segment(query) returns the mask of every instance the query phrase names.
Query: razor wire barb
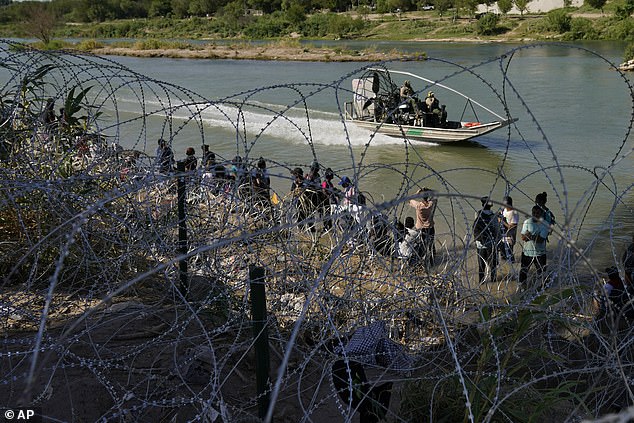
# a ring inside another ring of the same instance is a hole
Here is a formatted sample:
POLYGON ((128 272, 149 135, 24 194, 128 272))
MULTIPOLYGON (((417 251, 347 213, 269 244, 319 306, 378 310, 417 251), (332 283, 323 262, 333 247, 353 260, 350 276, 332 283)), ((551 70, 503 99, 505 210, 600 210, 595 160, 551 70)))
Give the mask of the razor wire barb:
MULTIPOLYGON (((349 142, 350 164, 332 171, 338 176, 353 174, 355 182, 383 170, 399 175, 400 185, 392 198, 376 198, 366 191, 367 204, 356 213, 322 208, 305 195, 274 191, 275 202, 252 189, 250 168, 243 173, 244 185, 194 172, 173 175, 157 173, 153 149, 158 137, 170 143, 193 125, 200 144, 209 146, 203 113, 217 111, 235 137, 235 154, 243 155, 245 167, 255 165, 254 149, 275 125, 289 125, 309 147, 312 155, 302 164, 267 158, 270 177, 291 185, 290 170, 321 160, 313 144, 310 103, 312 95, 330 90, 337 99, 351 96, 344 84, 368 67, 358 69, 331 83, 294 83, 258 88, 213 101, 169 82, 155 80, 107 59, 68 52, 41 52, 10 41, 2 41, 0 51, 0 264, 2 279, 0 294, 0 406, 38 406, 44 416, 57 421, 192 421, 215 422, 282 421, 294 422, 357 421, 419 422, 424 421, 507 422, 532 421, 627 421, 632 418, 633 339, 628 319, 609 311, 597 318, 599 272, 578 239, 587 217, 577 211, 591 205, 600 186, 612 193, 611 217, 633 187, 619 187, 611 172, 630 152, 626 150, 632 119, 612 160, 599 170, 559 162, 548 138, 506 72, 517 51, 540 45, 520 47, 496 59, 504 76, 501 90, 475 67, 456 66, 446 79, 467 72, 485 84, 507 111, 507 96, 515 96, 534 120, 555 161, 512 181, 505 171, 507 154, 497 170, 468 167, 437 170, 405 139, 405 162, 371 163, 368 153, 374 134, 357 156, 349 142), (501 183, 505 193, 531 198, 528 180, 541 172, 566 213, 555 232, 543 285, 520 293, 513 273, 483 287, 478 283, 473 233, 469 230, 476 202, 501 183), (434 184, 434 197, 444 204, 435 217, 447 231, 437 234, 436 264, 410 265, 398 255, 399 225, 414 189, 434 184), (270 378, 265 392, 256 392, 253 324, 250 309, 249 268, 265 269, 270 378), (491 176, 495 182, 485 193, 464 192, 452 181, 456 173, 491 176), (563 173, 569 170, 595 176, 582 197, 569 201, 563 173), (180 251, 177 182, 186 184, 186 251, 180 251), (263 91, 281 89, 293 94, 293 100, 278 108, 252 100, 263 91), (65 118, 54 123, 43 119, 48 99, 65 107, 65 118), (246 124, 253 109, 271 117, 255 135, 246 124), (120 108, 120 92, 131 93, 139 108, 134 114, 120 108), (179 290, 181 263, 187 262, 187 290, 179 290), (265 416, 257 411, 262 397, 271 399, 265 416), (552 170, 561 178, 557 184, 549 175, 552 170)), ((516 126, 507 135, 530 145, 516 126)), ((619 265, 619 249, 612 243, 614 262, 619 265)), ((338 103, 339 118, 345 129, 344 111, 338 103)), ((217 161, 231 165, 228 153, 217 161)), ((620 74, 629 93, 632 85, 620 74)))

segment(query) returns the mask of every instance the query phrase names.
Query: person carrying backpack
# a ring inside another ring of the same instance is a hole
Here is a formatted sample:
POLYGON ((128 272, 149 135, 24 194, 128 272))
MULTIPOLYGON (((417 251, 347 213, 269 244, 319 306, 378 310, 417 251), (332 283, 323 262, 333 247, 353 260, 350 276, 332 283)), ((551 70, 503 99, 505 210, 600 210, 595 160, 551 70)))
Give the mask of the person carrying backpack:
POLYGON ((265 158, 260 157, 257 163, 256 168, 252 171, 251 180, 254 198, 258 204, 267 207, 271 205, 270 194, 270 178, 267 170, 265 158))
POLYGON ((492 204, 488 197, 481 197, 482 209, 476 214, 473 226, 473 231, 476 244, 478 260, 479 280, 480 285, 485 282, 487 266, 490 270, 490 282, 496 281, 496 274, 498 262, 497 247, 500 236, 500 228, 497 215, 491 210, 492 204))

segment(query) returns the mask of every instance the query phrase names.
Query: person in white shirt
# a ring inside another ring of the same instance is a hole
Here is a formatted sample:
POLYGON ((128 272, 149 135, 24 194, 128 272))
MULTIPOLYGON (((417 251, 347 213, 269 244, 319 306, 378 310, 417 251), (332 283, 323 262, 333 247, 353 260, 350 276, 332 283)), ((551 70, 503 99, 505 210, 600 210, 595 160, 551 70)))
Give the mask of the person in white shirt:
POLYGON ((510 262, 511 263, 515 263, 514 254, 514 245, 516 244, 517 232, 517 227, 519 223, 519 214, 513 207, 513 199, 509 196, 503 197, 504 208, 502 212, 502 223, 504 231, 502 239, 501 258, 510 262))

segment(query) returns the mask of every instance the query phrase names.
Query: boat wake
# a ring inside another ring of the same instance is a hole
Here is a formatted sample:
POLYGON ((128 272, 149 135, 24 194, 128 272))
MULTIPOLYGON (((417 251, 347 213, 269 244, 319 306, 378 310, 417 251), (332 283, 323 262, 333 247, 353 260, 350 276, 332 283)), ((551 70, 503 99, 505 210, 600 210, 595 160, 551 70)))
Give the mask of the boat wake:
MULTIPOLYGON (((194 104, 171 104, 169 111, 170 118, 183 124, 187 122, 203 124, 205 131, 218 131, 223 133, 223 138, 233 138, 237 136, 244 142, 250 143, 260 138, 276 140, 296 144, 310 144, 352 146, 403 145, 404 139, 374 132, 345 122, 338 113, 312 109, 290 108, 281 105, 256 102, 245 104, 209 103, 194 104), (192 110, 196 111, 197 116, 192 117, 192 110)), ((145 110, 139 110, 134 99, 129 98, 118 100, 119 112, 138 116, 147 115, 148 111, 160 116, 166 114, 165 101, 157 100, 145 100, 145 110)), ((416 143, 420 145, 434 146, 434 143, 416 143)))

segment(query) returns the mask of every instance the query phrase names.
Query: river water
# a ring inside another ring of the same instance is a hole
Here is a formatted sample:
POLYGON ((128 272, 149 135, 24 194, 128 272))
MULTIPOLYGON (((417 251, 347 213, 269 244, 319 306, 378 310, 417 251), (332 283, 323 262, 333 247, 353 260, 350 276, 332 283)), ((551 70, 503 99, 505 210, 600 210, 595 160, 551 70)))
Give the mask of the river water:
MULTIPOLYGON (((171 140, 177 158, 183 158, 186 147, 194 146, 199 154, 203 140, 220 157, 229 159, 239 154, 255 161, 261 155, 269 160, 274 186, 283 196, 290 185, 288 169, 299 165, 306 169, 314 159, 344 176, 357 177, 360 189, 375 203, 403 198, 425 184, 439 192, 438 231, 463 237, 483 194, 498 200, 510 193, 520 211, 530 211, 536 193, 546 191, 559 225, 558 229, 585 249, 585 256, 603 264, 619 253, 634 231, 632 184, 631 126, 633 107, 628 75, 623 76, 610 65, 621 62, 624 43, 550 44, 528 45, 498 44, 346 42, 345 48, 397 49, 405 54, 426 51, 428 61, 393 61, 387 67, 419 74, 459 90, 502 115, 505 105, 517 124, 461 145, 422 144, 372 133, 342 122, 343 103, 350 100, 351 79, 360 75, 367 63, 321 63, 113 57, 107 58, 143 75, 190 90, 188 94, 178 88, 142 90, 138 86, 122 87, 116 91, 118 120, 134 119, 116 134, 119 143, 128 148, 137 148, 153 156, 159 136, 171 140), (135 118, 141 105, 156 114, 141 130, 135 118), (170 115, 167 126, 162 111, 170 115), (202 97, 213 103, 198 102, 202 97), (189 103, 185 110, 177 105, 189 103)), ((432 88, 447 108, 450 119, 460 120, 465 102, 442 90, 412 79, 414 89, 422 94, 432 88)), ((389 211, 398 219, 414 213, 403 202, 389 211)), ((462 120, 478 119, 467 112, 462 120)))

